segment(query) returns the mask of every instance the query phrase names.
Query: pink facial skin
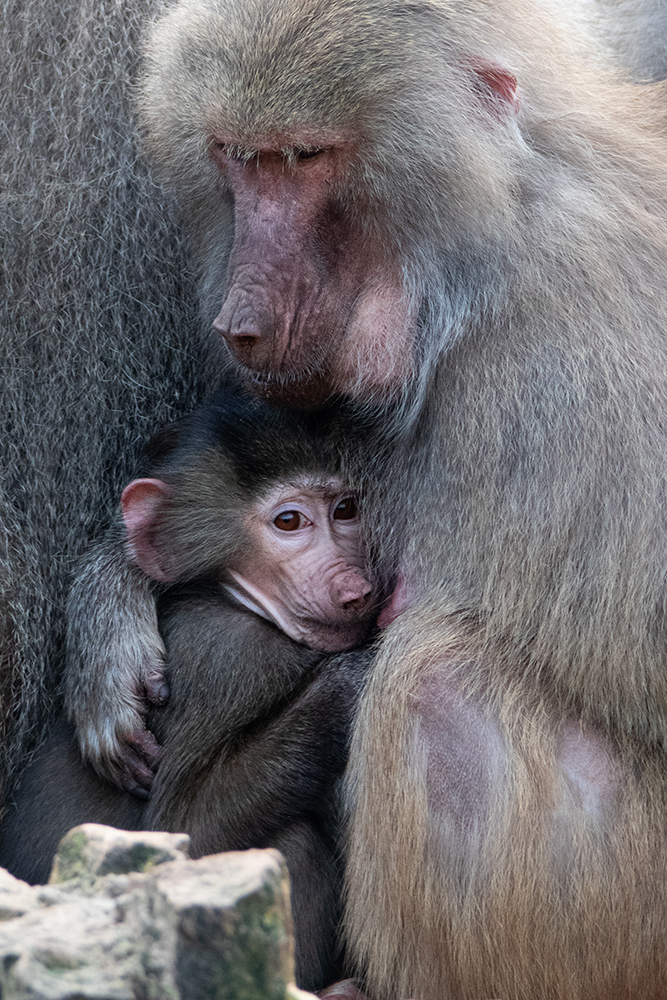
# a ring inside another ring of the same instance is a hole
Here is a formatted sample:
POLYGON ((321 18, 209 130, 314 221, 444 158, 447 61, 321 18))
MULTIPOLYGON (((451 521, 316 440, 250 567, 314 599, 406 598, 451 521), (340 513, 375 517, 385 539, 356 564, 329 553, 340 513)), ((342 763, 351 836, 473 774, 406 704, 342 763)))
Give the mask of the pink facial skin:
MULTIPOLYGON (((336 481, 302 480, 275 488, 252 507, 244 522, 249 552, 236 565, 225 566, 225 589, 249 609, 274 623, 291 638, 312 648, 328 652, 347 650, 363 642, 377 609, 373 600, 373 587, 367 578, 356 499, 336 481)), ((169 488, 157 479, 134 480, 122 493, 121 507, 127 531, 129 552, 137 565, 152 579, 170 583, 176 576, 152 541, 157 512, 169 488)))
POLYGON ((313 146, 305 135, 300 149, 292 137, 286 152, 273 146, 260 146, 248 157, 239 152, 231 135, 211 138, 210 155, 234 194, 235 236, 227 271, 227 295, 213 326, 225 339, 231 353, 250 376, 256 390, 289 405, 312 406, 361 378, 371 392, 401 381, 408 373, 416 313, 401 287, 398 267, 389 259, 386 248, 375 244, 353 221, 347 200, 336 194, 353 156, 352 144, 339 140, 313 146))
MULTIPOLYGON (((362 398, 385 397, 399 390, 411 374, 413 346, 420 304, 406 290, 398 243, 392 248, 387 227, 362 225, 360 218, 379 218, 380 206, 369 203, 365 182, 356 175, 357 164, 367 156, 363 136, 348 127, 294 125, 277 134, 257 135, 248 146, 248 136, 213 128, 209 136, 209 154, 234 199, 234 240, 226 272, 226 296, 214 324, 257 393, 291 406, 315 406, 336 391, 362 398)), ((511 121, 521 108, 516 76, 500 64, 478 57, 465 63, 473 82, 470 115, 481 114, 489 121, 511 121)))
POLYGON ((229 567, 228 571, 235 596, 279 626, 291 638, 315 649, 331 652, 352 648, 363 640, 373 616, 372 586, 367 579, 356 499, 350 494, 341 491, 340 484, 334 481, 324 483, 304 480, 297 484, 278 487, 262 500, 246 520, 246 530, 252 545, 252 555, 241 565, 229 567))

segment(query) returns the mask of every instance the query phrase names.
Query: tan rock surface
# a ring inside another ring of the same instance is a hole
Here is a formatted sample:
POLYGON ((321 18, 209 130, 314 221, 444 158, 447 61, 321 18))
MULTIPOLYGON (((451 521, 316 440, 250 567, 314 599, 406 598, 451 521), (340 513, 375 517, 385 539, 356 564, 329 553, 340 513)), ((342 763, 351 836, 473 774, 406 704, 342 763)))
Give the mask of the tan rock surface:
POLYGON ((293 948, 287 871, 279 852, 258 850, 217 855, 192 861, 186 857, 187 839, 181 835, 132 833, 87 824, 72 831, 62 840, 48 887, 30 887, 0 869, 0 996, 5 1000, 279 1000, 308 1000, 309 996, 293 986, 293 948), (133 864, 143 869, 133 873, 133 864))

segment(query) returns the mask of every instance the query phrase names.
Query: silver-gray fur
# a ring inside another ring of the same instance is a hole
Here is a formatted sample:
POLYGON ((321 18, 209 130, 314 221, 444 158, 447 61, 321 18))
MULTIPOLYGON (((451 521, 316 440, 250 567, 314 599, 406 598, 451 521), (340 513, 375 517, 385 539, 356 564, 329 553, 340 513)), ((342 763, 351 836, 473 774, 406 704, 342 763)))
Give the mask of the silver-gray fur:
POLYGON ((595 0, 593 5, 601 36, 630 77, 641 82, 661 80, 667 78, 667 0, 595 0))
POLYGON ((190 270, 172 203, 152 178, 141 153, 130 105, 143 23, 160 8, 155 2, 21 0, 4 4, 0 24, 0 147, 0 244, 2 283, 2 433, 0 440, 0 605, 2 612, 0 647, 4 769, 13 768, 37 739, 56 693, 62 662, 65 594, 73 560, 109 519, 120 488, 131 475, 138 448, 156 426, 193 407, 210 377, 190 270))

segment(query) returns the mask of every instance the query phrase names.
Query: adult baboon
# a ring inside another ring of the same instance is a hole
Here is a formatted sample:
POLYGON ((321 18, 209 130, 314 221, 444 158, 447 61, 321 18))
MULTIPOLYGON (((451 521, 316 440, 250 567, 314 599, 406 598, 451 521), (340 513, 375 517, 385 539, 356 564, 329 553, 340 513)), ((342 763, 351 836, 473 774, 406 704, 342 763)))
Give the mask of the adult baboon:
POLYGON ((291 403, 314 403, 336 390, 385 411, 386 442, 349 457, 368 484, 372 547, 382 574, 394 573, 399 553, 407 611, 391 626, 355 727, 348 931, 367 987, 377 998, 516 997, 597 1000, 662 998, 667 988, 667 772, 663 761, 667 721, 667 527, 663 511, 667 486, 667 164, 652 135, 664 113, 664 91, 628 86, 602 70, 585 41, 538 4, 517 0, 182 0, 160 21, 150 41, 142 104, 150 147, 177 191, 202 269, 204 307, 256 390, 291 403))
POLYGON ((120 486, 129 479, 141 441, 159 424, 194 406, 205 382, 218 381, 205 338, 200 337, 193 276, 185 260, 173 205, 152 179, 139 152, 130 107, 130 85, 135 75, 141 23, 156 1, 20 0, 4 4, 0 28, 0 147, 0 222, 2 431, 0 438, 0 729, 3 751, 0 772, 15 764, 35 742, 54 697, 62 656, 64 594, 72 560, 109 519, 120 486))
POLYGON ((151 150, 173 182, 208 263, 207 293, 240 372, 280 399, 313 401, 335 389, 389 408, 394 417, 393 451, 362 457, 364 475, 377 487, 373 542, 391 565, 398 536, 409 609, 389 630, 356 729, 353 762, 356 811, 351 834, 348 929, 371 994, 378 997, 642 997, 663 997, 667 988, 667 891, 661 886, 667 858, 667 670, 667 524, 664 514, 667 479, 667 164, 653 137, 665 94, 620 84, 544 6, 520 0, 337 0, 181 0, 158 25, 150 41, 142 105, 151 150), (216 212, 233 205, 236 231, 229 261, 214 252, 216 212))

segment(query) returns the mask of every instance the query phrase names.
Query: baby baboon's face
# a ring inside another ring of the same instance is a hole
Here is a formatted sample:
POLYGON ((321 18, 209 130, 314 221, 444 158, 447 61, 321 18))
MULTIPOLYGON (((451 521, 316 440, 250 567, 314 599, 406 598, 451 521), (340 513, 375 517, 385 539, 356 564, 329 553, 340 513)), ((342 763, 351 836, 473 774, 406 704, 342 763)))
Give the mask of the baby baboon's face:
POLYGON ((274 622, 290 637, 315 649, 338 651, 351 648, 363 640, 377 610, 372 586, 367 577, 357 498, 336 479, 317 480, 309 477, 278 485, 253 505, 244 522, 249 544, 242 559, 228 570, 232 589, 238 599, 274 622))

